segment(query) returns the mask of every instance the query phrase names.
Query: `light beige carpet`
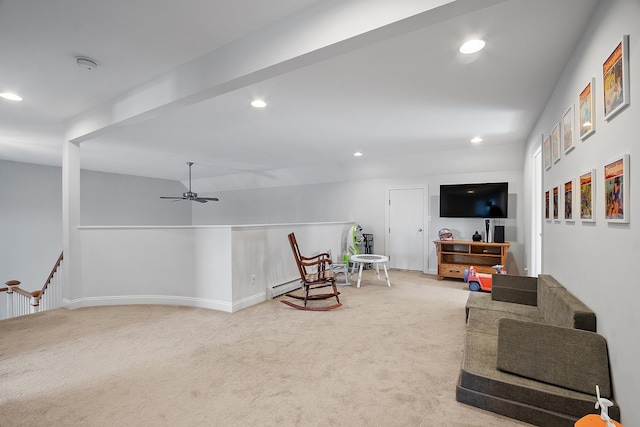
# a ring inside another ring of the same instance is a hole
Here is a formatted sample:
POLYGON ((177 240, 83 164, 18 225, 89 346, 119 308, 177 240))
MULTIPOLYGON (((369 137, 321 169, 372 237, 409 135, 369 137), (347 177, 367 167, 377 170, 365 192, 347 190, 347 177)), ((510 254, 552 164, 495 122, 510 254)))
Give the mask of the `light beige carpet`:
POLYGON ((277 299, 231 314, 201 309, 161 306, 121 306, 88 308, 71 311, 60 309, 0 322, 0 426, 448 426, 516 426, 525 424, 455 402, 455 389, 461 361, 465 326, 464 306, 468 293, 461 281, 437 281, 420 273, 391 271, 392 288, 376 280, 374 270, 365 271, 361 288, 340 287, 343 307, 329 312, 303 312, 287 307, 277 299))

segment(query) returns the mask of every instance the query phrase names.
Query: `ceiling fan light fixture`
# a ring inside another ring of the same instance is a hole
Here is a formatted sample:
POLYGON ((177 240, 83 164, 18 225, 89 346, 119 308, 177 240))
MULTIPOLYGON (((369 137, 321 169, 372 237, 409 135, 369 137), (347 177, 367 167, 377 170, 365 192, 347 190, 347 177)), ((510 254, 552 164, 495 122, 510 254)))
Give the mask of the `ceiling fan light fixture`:
POLYGON ((459 49, 460 53, 465 54, 471 54, 476 53, 483 49, 486 45, 485 41, 481 39, 472 39, 465 42, 461 45, 459 49))
POLYGON ((258 99, 256 99, 251 102, 251 106, 252 106, 255 108, 263 108, 267 106, 266 102, 262 100, 258 99))

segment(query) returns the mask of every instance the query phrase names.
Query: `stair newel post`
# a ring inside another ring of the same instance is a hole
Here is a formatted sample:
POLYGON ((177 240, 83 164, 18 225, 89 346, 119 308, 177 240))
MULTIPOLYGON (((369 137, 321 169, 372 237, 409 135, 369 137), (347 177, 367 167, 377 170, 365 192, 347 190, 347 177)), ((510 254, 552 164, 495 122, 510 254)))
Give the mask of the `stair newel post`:
POLYGON ((30 306, 30 314, 33 314, 39 312, 39 310, 41 291, 35 291, 31 293, 30 306))
POLYGON ((12 318, 14 315, 14 309, 13 311, 14 306, 13 297, 14 293, 13 288, 18 287, 21 283, 22 282, 16 280, 12 280, 5 283, 6 284, 8 288, 7 293, 7 314, 8 318, 12 318))

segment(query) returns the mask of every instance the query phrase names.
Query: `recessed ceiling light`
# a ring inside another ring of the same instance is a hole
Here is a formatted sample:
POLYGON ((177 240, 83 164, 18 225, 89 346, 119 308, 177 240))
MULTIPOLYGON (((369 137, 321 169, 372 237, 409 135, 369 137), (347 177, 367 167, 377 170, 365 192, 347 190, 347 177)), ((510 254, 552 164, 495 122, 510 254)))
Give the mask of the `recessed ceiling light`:
POLYGON ((475 143, 479 143, 483 141, 484 140, 480 137, 475 137, 471 139, 470 142, 475 143))
POLYGON ((13 101, 21 101, 24 99, 18 95, 14 93, 6 92, 2 92, 4 93, 0 93, 0 97, 4 98, 5 99, 13 101))
POLYGON ((353 155, 353 156, 358 157, 362 156, 364 154, 361 152, 355 152, 353 155))
POLYGON ((486 44, 485 40, 477 39, 472 39, 474 40, 469 40, 464 43, 460 46, 459 51, 464 54, 470 54, 478 52, 484 48, 486 44))
POLYGON ((251 105, 256 108, 263 108, 267 106, 266 102, 262 100, 256 99, 251 102, 251 105))

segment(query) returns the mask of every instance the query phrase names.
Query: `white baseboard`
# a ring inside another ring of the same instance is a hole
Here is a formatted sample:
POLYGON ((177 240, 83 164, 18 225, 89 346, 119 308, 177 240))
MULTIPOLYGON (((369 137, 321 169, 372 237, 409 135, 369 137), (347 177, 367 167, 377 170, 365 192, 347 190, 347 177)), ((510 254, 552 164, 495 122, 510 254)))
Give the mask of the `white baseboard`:
POLYGON ((138 295, 128 295, 126 296, 114 296, 92 297, 82 298, 70 300, 66 299, 63 300, 63 306, 68 309, 75 309, 85 307, 101 306, 120 305, 137 305, 141 304, 162 305, 172 305, 204 308, 227 312, 234 312, 234 307, 232 303, 225 301, 210 300, 190 297, 168 296, 138 295))
POLYGON ((266 292, 261 292, 263 293, 256 294, 238 301, 234 301, 232 304, 232 308, 231 312, 236 312, 243 309, 257 304, 266 301, 266 292))

